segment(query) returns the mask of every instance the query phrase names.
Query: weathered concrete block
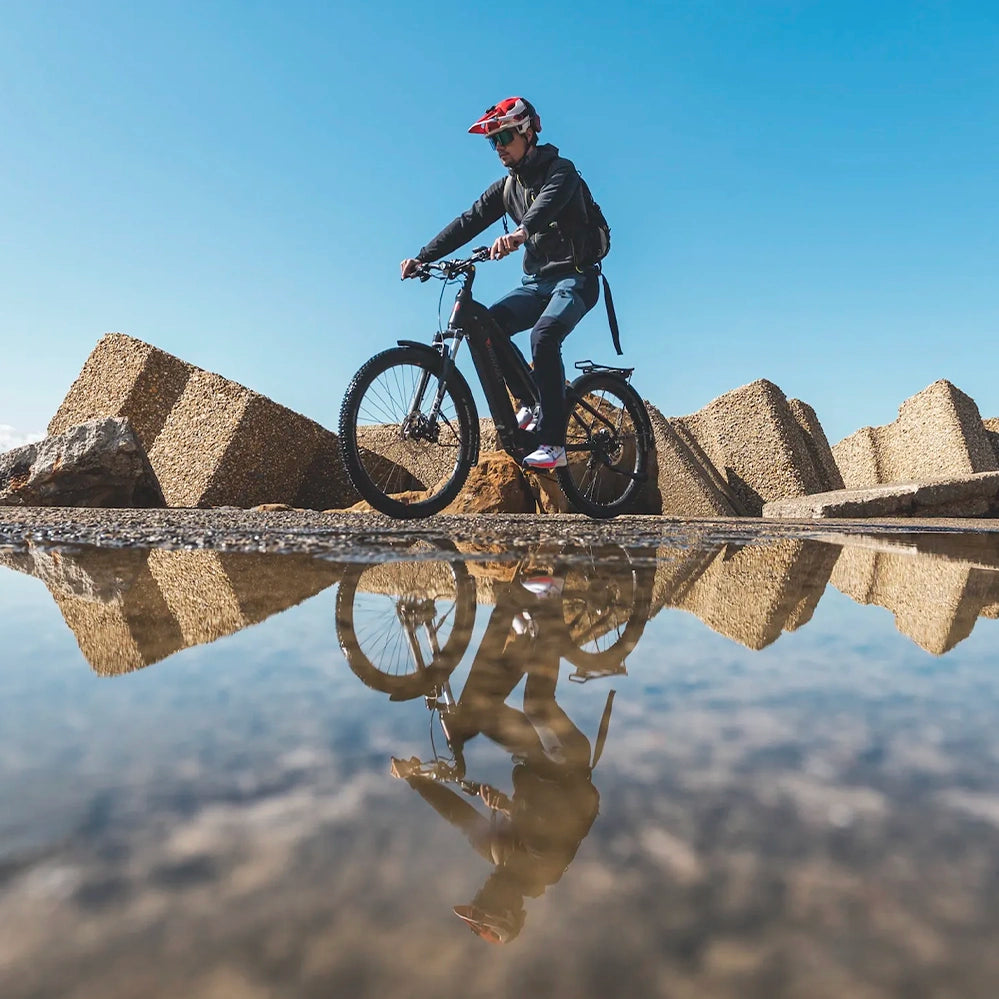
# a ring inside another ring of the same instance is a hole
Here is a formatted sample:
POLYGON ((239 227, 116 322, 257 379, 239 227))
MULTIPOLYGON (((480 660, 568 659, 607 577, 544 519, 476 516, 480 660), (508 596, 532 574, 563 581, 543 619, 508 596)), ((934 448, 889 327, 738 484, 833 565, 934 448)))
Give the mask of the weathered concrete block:
POLYGON ((99 340, 47 428, 50 435, 60 434, 74 426, 100 417, 123 417, 128 419, 147 454, 195 368, 172 355, 122 333, 108 333, 99 340))
POLYGON ((805 520, 840 518, 896 517, 912 516, 931 517, 975 517, 999 512, 999 472, 983 472, 960 477, 922 482, 894 482, 862 488, 848 489, 778 500, 764 504, 763 517, 778 519, 805 520))
POLYGON ((829 489, 829 469, 835 462, 824 454, 829 447, 812 410, 800 403, 793 409, 782 391, 772 382, 761 379, 722 395, 698 412, 677 421, 697 442, 712 464, 723 476, 736 500, 741 512, 754 516, 760 516, 764 502, 786 496, 800 496, 829 489))
POLYGON ((842 473, 846 488, 854 489, 883 483, 925 481, 961 476, 999 469, 999 463, 975 401, 946 380, 939 380, 903 402, 897 420, 885 426, 863 428, 832 447, 833 454, 842 473))
POLYGON ((839 590, 860 604, 873 604, 884 607, 892 612, 898 630, 924 649, 938 655, 945 653, 970 634, 978 617, 992 608, 999 597, 999 573, 961 562, 925 555, 916 556, 881 550, 851 546, 843 549, 832 572, 831 581, 839 590))
POLYGON ((801 429, 805 445, 812 459, 813 464, 826 491, 844 488, 844 482, 821 424, 813 408, 801 400, 793 398, 788 400, 788 405, 792 415, 801 429))
POLYGON ((987 438, 999 462, 999 418, 988 418, 983 420, 983 424, 987 438))
POLYGON ((650 470, 650 492, 655 493, 648 503, 648 511, 668 516, 684 518, 704 518, 735 516, 744 513, 725 481, 681 421, 668 419, 653 405, 646 400, 646 407, 652 424, 654 444, 654 461, 650 470))
POLYGON ((230 380, 194 367, 154 347, 123 334, 113 332, 100 340, 50 425, 50 433, 97 417, 124 416, 131 422, 150 459, 168 505, 189 507, 223 505, 250 507, 269 501, 321 509, 342 507, 357 499, 340 462, 336 436, 314 422, 230 380))

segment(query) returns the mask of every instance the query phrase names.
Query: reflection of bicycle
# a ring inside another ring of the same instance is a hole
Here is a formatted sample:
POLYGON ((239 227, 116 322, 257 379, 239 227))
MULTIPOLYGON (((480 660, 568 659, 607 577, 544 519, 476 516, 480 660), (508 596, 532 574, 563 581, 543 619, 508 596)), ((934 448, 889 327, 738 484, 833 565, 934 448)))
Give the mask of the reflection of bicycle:
MULTIPOLYGON (((349 477, 364 499, 379 511, 397 517, 424 517, 440 511, 456 498, 479 454, 479 421, 471 390, 454 363, 460 345, 466 339, 501 445, 518 463, 538 445, 532 431, 519 428, 510 394, 530 407, 540 404, 533 376, 521 353, 499 329, 485 307, 471 297, 476 263, 488 259, 488 248, 478 248, 469 259, 422 265, 418 273, 422 280, 462 281, 446 331, 439 332, 431 345, 409 340, 374 356, 355 375, 343 400, 339 422, 340 451, 349 477)), ((645 405, 629 382, 633 369, 607 367, 587 361, 575 364, 582 374, 567 386, 565 442, 568 464, 555 470, 561 488, 574 509, 592 517, 607 518, 628 511, 647 478, 652 431, 645 405)))
POLYGON ((442 557, 440 546, 418 543, 407 550, 405 559, 377 564, 359 564, 349 567, 341 579, 336 596, 336 628, 343 653, 352 670, 366 685, 402 701, 423 694, 458 665, 471 637, 476 609, 476 585, 462 560, 442 557))
MULTIPOLYGON (((352 670, 368 686, 391 695, 393 699, 406 699, 430 692, 458 666, 468 646, 476 612, 476 583, 463 562, 432 547, 417 545, 407 551, 405 559, 381 564, 351 566, 343 576, 336 597, 336 626, 341 648, 352 670)), ((641 637, 649 614, 653 570, 637 565, 623 548, 564 549, 554 552, 534 551, 518 564, 511 583, 501 584, 502 599, 515 606, 510 626, 528 631, 534 624, 538 587, 544 588, 546 579, 557 580, 557 614, 546 621, 545 641, 577 668, 569 678, 576 681, 626 672, 625 660, 641 637)))

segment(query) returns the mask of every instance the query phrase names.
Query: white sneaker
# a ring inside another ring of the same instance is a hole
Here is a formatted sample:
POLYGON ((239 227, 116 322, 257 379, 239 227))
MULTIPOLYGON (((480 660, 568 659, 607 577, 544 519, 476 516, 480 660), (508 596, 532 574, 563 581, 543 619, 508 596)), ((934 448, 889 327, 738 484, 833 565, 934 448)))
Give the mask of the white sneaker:
POLYGON ((521 586, 538 597, 546 598, 560 595, 564 585, 564 578, 547 575, 538 575, 521 580, 521 586))
POLYGON ((531 469, 552 469, 558 467, 563 467, 567 465, 566 453, 564 447, 545 444, 541 444, 536 450, 524 458, 523 467, 531 469))
POLYGON ((517 423, 519 428, 528 432, 533 431, 536 427, 539 414, 539 408, 523 406, 518 410, 516 415, 517 423))

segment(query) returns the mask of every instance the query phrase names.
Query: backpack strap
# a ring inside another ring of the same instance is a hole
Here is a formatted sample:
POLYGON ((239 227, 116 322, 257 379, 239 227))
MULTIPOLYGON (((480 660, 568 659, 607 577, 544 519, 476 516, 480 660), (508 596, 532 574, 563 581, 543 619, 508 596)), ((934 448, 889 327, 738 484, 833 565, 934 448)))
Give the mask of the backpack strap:
POLYGON ((599 271, 603 287, 604 297, 610 330, 613 344, 618 355, 622 355, 623 353, 620 342, 619 328, 614 307, 610 286, 600 267, 599 271))

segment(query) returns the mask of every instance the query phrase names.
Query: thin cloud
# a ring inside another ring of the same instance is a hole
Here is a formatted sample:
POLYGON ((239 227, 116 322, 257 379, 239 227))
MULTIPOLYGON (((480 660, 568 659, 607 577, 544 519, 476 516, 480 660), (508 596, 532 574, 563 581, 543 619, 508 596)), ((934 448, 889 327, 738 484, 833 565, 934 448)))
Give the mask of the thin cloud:
POLYGON ((26 433, 17 430, 12 426, 4 424, 0 424, 0 453, 6 452, 27 443, 40 440, 45 436, 40 432, 26 433))

